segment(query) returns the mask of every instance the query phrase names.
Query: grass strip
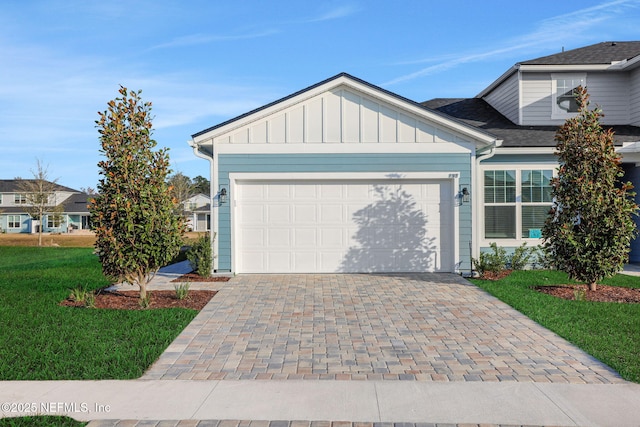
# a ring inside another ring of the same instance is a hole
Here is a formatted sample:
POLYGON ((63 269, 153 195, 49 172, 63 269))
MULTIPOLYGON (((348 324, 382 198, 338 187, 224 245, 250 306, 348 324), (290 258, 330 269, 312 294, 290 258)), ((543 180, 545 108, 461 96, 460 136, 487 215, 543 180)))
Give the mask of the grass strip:
POLYGON ((195 316, 197 311, 178 308, 129 311, 62 307, 58 304, 69 295, 70 289, 80 286, 93 290, 110 284, 102 275, 99 261, 90 248, 76 248, 0 247, 0 349, 0 380, 59 380, 132 379, 140 377, 195 316))
POLYGON ((6 418, 0 418, 0 427, 82 427, 87 425, 87 422, 82 422, 66 416, 24 416, 26 417, 6 418))
MULTIPOLYGON (((567 340, 616 370, 626 380, 640 383, 640 304, 615 303, 565 300, 537 292, 534 287, 544 285, 575 284, 562 272, 542 270, 533 271, 516 271, 507 277, 497 281, 491 281, 475 279, 470 280, 475 284, 543 326, 567 340)), ((634 288, 640 288, 640 278, 624 275, 618 275, 605 280, 601 284, 634 288)))

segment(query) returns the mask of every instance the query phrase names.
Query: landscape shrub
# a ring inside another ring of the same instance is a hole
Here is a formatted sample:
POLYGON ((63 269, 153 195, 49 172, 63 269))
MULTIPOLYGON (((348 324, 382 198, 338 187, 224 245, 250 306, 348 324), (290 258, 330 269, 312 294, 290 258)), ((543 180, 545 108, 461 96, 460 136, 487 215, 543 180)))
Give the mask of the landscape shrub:
POLYGON ((503 247, 498 247, 496 243, 492 242, 490 245, 491 251, 481 252, 478 259, 472 258, 472 262, 475 270, 482 277, 486 272, 497 273, 506 269, 507 260, 506 251, 503 247))
POLYGON ((538 251, 538 247, 527 247, 527 243, 525 241, 520 247, 515 248, 514 252, 509 258, 507 263, 511 270, 523 270, 528 265, 532 264, 534 257, 538 251))
POLYGON ((208 277, 211 275, 211 271, 213 259, 213 254, 211 246, 211 241, 208 233, 199 237, 187 252, 187 258, 190 263, 192 268, 199 276, 208 277))
POLYGON ((498 246, 494 241, 490 245, 491 251, 481 252, 478 259, 472 258, 474 270, 482 277, 487 273, 498 273, 505 270, 523 270, 528 266, 534 269, 545 264, 544 259, 539 247, 528 247, 526 242, 514 249, 513 254, 507 255, 506 249, 498 246))

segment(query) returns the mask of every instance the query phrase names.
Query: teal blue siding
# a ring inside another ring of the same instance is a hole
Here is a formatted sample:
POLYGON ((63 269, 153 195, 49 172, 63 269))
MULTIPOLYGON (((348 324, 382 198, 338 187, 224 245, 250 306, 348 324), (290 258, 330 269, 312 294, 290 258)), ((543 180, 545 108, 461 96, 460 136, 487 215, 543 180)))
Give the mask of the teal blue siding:
POLYGON ((0 228, 1 232, 12 233, 27 233, 31 230, 29 229, 30 223, 30 218, 28 215, 12 214, 4 214, 0 216, 0 228), (8 228, 8 219, 9 215, 20 215, 20 228, 8 228))
MULTIPOLYGON (((219 186, 229 188, 229 173, 316 172, 457 172, 461 175, 458 183, 467 187, 472 194, 471 181, 471 156, 467 154, 389 154, 219 154, 218 176, 219 186)), ((219 229, 218 238, 218 271, 231 271, 231 241, 230 208, 228 203, 218 208, 219 229)), ((459 207, 460 232, 459 249, 459 269, 466 271, 470 271, 470 260, 469 243, 472 237, 471 220, 471 203, 466 203, 459 207)))

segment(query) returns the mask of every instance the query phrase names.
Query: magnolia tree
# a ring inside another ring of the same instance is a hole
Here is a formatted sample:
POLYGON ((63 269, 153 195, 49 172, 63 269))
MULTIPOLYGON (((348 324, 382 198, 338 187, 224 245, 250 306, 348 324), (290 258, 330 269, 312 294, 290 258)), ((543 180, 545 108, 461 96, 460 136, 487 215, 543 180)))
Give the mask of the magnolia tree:
POLYGON ((555 267, 566 272, 571 278, 588 283, 590 291, 595 291, 597 281, 619 272, 627 261, 631 240, 636 236, 636 228, 632 216, 637 213, 638 208, 633 199, 635 195, 630 182, 622 182, 623 172, 619 155, 614 150, 613 131, 602 129, 599 120, 603 115, 600 109, 589 110, 588 95, 586 89, 579 87, 575 92, 580 107, 578 115, 566 121, 556 134, 556 152, 560 165, 557 177, 552 180, 552 191, 554 203, 542 231, 545 250, 555 267))
POLYGON ((167 149, 153 150, 157 142, 151 139, 152 127, 150 114, 151 103, 141 101, 140 92, 128 91, 124 86, 119 89, 120 97, 109 101, 107 110, 99 114, 101 118, 96 121, 101 143, 101 152, 106 158, 98 163, 101 177, 97 186, 98 194, 92 200, 90 207, 92 223, 96 234, 95 247, 105 275, 119 281, 139 286, 141 303, 147 302, 147 285, 159 268, 167 264, 179 251, 183 227, 182 221, 176 214, 176 203, 166 179, 170 173, 167 149))

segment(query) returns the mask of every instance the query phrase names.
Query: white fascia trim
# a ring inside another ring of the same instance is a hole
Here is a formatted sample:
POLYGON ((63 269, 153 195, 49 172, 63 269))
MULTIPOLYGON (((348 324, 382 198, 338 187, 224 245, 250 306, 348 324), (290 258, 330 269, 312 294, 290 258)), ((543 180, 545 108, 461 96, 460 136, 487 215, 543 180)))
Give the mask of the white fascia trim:
POLYGON ((501 148, 496 148, 495 153, 497 155, 507 155, 505 154, 516 155, 520 154, 524 155, 545 154, 555 154, 555 147, 529 147, 523 148, 515 147, 511 148, 507 147, 499 147, 501 148))
POLYGON ((335 154, 370 154, 381 153, 385 154, 402 153, 431 153, 435 154, 448 153, 466 154, 475 151, 475 144, 462 142, 443 142, 441 143, 297 143, 289 144, 285 143, 279 144, 270 143, 262 144, 219 144, 215 146, 214 153, 219 154, 335 154))
POLYGON ((460 173, 455 171, 445 172, 404 172, 398 171, 396 172, 343 172, 339 173, 331 172, 293 172, 253 173, 248 172, 236 173, 229 173, 229 177, 232 187, 235 182, 246 181, 276 181, 280 180, 285 181, 308 180, 337 180, 341 181, 352 180, 418 180, 441 179, 459 179, 460 173))
POLYGON ((573 72, 606 71, 615 69, 615 64, 573 64, 571 65, 521 65, 519 70, 527 72, 558 72, 560 73, 573 72))

